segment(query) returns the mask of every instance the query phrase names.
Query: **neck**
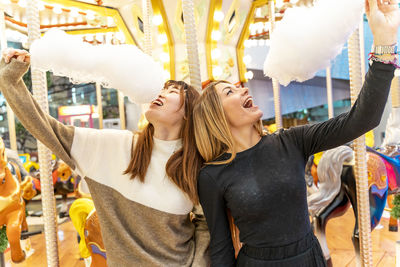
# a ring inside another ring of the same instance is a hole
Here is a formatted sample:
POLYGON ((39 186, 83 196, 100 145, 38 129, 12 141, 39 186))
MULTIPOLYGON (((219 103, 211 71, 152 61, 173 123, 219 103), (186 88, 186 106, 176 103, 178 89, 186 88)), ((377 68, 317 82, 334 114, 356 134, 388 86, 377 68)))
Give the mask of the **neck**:
POLYGON ((154 137, 161 140, 169 141, 176 140, 180 138, 180 127, 173 126, 159 125, 154 125, 153 123, 154 129, 154 137))
POLYGON ((231 132, 235 142, 235 149, 237 153, 248 149, 252 147, 258 143, 260 141, 261 137, 253 125, 251 127, 245 126, 247 127, 235 128, 231 128, 231 132))

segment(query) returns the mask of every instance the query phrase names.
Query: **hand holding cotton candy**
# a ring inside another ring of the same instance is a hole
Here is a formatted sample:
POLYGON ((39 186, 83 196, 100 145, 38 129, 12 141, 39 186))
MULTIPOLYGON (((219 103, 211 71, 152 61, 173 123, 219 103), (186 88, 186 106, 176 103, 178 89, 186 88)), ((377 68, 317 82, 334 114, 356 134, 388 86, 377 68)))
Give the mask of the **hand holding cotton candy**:
POLYGON ((317 71, 330 66, 330 62, 342 51, 343 47, 350 35, 357 27, 360 23, 363 9, 364 0, 317 0, 313 7, 296 7, 287 9, 281 22, 277 24, 275 29, 271 36, 271 41, 269 53, 264 64, 264 74, 269 77, 276 78, 281 84, 286 85, 295 80, 301 82, 309 79, 313 77, 317 71))
POLYGON ((147 103, 155 98, 163 87, 164 81, 162 67, 149 56, 133 45, 101 45, 95 46, 85 43, 78 38, 71 36, 60 30, 53 29, 47 32, 42 38, 35 41, 30 48, 31 58, 32 65, 44 71, 52 71, 55 75, 66 76, 76 83, 98 82, 104 86, 117 89, 121 91, 133 101, 140 104, 147 103))

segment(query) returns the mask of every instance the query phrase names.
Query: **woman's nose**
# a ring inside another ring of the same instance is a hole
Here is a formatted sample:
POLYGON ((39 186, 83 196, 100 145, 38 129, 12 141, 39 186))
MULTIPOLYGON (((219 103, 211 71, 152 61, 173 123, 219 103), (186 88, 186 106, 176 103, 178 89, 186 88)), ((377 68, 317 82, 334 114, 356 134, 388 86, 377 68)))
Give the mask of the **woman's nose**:
POLYGON ((248 95, 249 89, 247 87, 243 87, 245 88, 242 88, 242 95, 248 95))

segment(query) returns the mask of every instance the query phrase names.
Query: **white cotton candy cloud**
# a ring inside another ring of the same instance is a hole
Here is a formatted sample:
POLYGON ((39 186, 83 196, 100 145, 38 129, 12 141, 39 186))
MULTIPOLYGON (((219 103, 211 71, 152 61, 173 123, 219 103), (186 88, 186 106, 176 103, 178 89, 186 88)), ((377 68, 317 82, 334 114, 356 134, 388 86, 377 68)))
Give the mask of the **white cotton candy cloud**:
POLYGON ((324 69, 329 66, 331 61, 342 51, 344 45, 351 34, 358 26, 362 18, 364 0, 317 0, 312 7, 296 7, 287 9, 281 22, 278 23, 271 37, 270 49, 264 64, 264 74, 272 78, 276 78, 281 84, 286 85, 293 81, 297 81, 302 82, 313 77, 318 70, 324 69))
POLYGON ((162 67, 149 56, 133 45, 100 45, 94 46, 84 42, 79 38, 67 34, 63 31, 54 29, 47 32, 44 36, 33 43, 30 49, 32 65, 44 71, 52 71, 55 75, 66 76, 76 83, 98 82, 107 87, 120 90, 134 102, 140 104, 147 103, 155 98, 163 87, 164 81, 162 67))

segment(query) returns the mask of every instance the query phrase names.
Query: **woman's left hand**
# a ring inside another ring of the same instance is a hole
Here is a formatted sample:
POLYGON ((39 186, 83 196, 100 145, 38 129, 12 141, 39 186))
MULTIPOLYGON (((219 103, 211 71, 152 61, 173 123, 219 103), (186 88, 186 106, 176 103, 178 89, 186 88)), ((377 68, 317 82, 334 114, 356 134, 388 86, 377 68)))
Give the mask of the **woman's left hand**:
POLYGON ((397 35, 398 29, 400 25, 400 13, 398 4, 398 0, 366 0, 366 5, 365 5, 368 22, 373 34, 375 46, 390 45, 397 44, 397 35))

